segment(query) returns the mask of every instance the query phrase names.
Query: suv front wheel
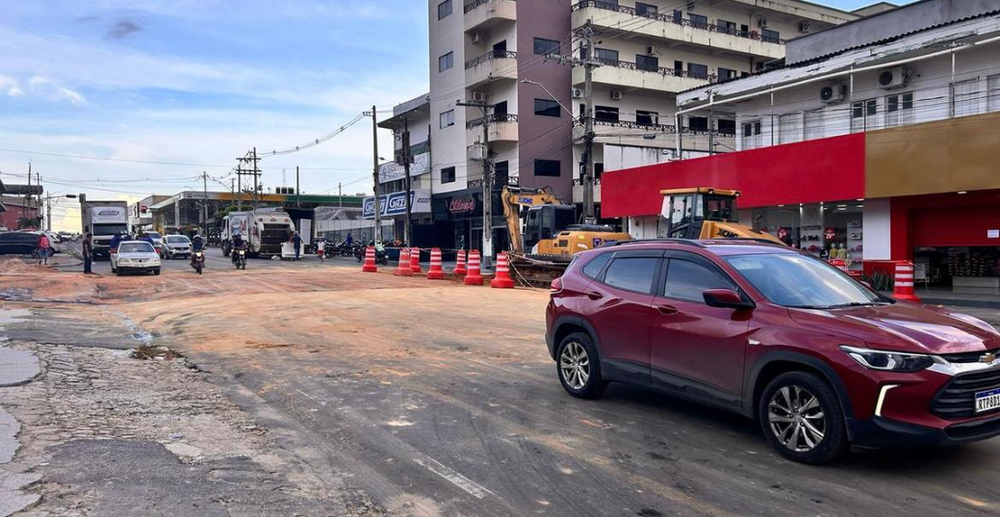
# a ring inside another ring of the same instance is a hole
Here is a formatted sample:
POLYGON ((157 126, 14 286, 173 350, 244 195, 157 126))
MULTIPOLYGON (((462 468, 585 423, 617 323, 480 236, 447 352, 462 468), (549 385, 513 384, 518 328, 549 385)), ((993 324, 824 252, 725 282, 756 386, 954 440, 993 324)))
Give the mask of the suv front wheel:
POLYGON ((601 377, 600 362, 596 348, 588 335, 581 332, 576 332, 564 337, 559 346, 557 356, 557 369, 560 380, 565 390, 571 395, 578 398, 591 399, 597 398, 602 394, 608 383, 601 377))
POLYGON ((844 415, 836 393, 824 379, 808 372, 787 372, 773 379, 764 390, 759 402, 758 417, 762 430, 772 444, 782 455, 791 460, 808 464, 822 464, 833 460, 844 454, 849 446, 846 434, 844 415))

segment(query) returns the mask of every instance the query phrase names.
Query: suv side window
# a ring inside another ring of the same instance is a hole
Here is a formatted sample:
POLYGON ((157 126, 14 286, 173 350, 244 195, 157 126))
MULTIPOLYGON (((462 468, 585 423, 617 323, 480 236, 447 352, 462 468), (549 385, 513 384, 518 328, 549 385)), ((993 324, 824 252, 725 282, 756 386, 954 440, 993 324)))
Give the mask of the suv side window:
POLYGON ((653 281, 660 258, 648 257, 624 257, 614 259, 606 270, 603 283, 620 289, 644 293, 649 293, 652 287, 653 281))
POLYGON ((612 254, 610 253, 604 253, 598 255, 585 265, 582 270, 583 274, 593 279, 598 278, 601 272, 610 259, 612 254))
POLYGON ((735 289, 734 284, 719 273, 700 264, 687 260, 671 258, 668 263, 664 291, 664 297, 696 302, 704 303, 703 291, 710 289, 735 289))

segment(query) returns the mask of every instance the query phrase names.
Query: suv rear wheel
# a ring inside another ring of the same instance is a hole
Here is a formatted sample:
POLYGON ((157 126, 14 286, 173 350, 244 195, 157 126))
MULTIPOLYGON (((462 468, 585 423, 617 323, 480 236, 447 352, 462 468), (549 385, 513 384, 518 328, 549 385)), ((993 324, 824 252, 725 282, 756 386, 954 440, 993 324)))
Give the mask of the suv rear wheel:
POLYGON ((813 374, 804 372, 789 372, 778 376, 767 385, 759 401, 758 418, 763 431, 771 443, 783 456, 794 461, 810 464, 822 464, 833 460, 844 454, 848 448, 844 416, 837 395, 826 381, 813 374))
POLYGON ((591 399, 597 398, 602 394, 608 383, 601 376, 599 357, 591 339, 586 333, 576 332, 565 337, 559 345, 557 357, 557 367, 559 378, 564 388, 571 395, 578 398, 591 399))

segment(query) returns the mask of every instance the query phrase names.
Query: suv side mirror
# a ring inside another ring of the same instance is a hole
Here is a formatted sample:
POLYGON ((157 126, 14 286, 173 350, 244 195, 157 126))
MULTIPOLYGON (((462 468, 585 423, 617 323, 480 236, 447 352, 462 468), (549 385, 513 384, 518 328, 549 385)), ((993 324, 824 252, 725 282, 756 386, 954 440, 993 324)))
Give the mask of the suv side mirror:
POLYGON ((754 302, 746 301, 736 292, 729 289, 710 289, 703 292, 703 297, 707 305, 711 307, 739 309, 746 309, 755 307, 754 302))

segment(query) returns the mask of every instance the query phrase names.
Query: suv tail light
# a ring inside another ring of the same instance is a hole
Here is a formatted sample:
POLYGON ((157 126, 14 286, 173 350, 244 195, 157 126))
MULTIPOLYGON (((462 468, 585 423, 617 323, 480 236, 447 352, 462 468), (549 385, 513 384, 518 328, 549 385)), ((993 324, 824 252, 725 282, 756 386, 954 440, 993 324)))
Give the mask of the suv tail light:
POLYGON ((561 277, 555 279, 551 282, 550 289, 550 294, 558 294, 563 290, 563 286, 562 282, 561 277))

